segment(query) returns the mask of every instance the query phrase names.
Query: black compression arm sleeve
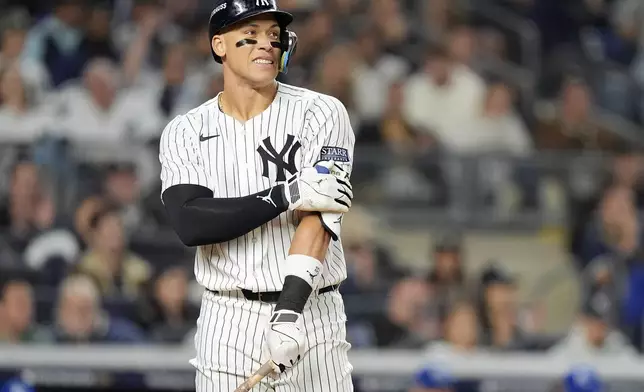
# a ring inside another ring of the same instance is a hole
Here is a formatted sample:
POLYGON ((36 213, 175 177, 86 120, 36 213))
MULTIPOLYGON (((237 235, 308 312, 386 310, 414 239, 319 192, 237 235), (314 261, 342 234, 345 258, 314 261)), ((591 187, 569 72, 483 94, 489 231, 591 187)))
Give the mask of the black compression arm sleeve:
POLYGON ((275 218, 289 208, 283 194, 282 184, 248 196, 235 198, 213 198, 213 192, 208 188, 197 185, 182 184, 173 186, 163 192, 162 197, 171 224, 183 243, 188 246, 197 246, 218 243, 228 241, 248 233, 275 218))

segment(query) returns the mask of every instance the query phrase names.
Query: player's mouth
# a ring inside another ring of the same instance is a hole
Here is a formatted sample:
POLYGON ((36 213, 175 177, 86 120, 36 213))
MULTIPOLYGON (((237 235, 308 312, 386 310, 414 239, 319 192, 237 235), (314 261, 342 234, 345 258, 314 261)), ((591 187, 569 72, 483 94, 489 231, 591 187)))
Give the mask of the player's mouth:
POLYGON ((271 58, 257 58, 253 60, 253 63, 263 67, 270 67, 272 68, 275 63, 273 59, 271 58))

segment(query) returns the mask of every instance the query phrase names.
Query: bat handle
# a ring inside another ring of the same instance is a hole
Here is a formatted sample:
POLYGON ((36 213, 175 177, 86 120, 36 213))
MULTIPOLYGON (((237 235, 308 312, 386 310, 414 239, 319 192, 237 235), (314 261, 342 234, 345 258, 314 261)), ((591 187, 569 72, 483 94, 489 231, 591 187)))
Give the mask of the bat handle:
POLYGON ((265 363, 242 384, 233 392, 248 392, 256 385, 265 377, 267 376, 275 370, 270 360, 265 363))

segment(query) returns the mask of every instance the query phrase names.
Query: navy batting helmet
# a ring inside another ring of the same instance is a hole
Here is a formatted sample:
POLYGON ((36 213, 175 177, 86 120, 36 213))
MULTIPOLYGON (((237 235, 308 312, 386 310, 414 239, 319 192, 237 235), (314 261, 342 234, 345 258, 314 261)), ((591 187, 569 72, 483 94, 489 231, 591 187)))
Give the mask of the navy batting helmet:
POLYGON ((287 30, 287 26, 293 21, 293 15, 287 12, 278 9, 276 0, 218 0, 215 7, 210 16, 209 23, 209 35, 211 42, 211 51, 214 58, 218 63, 222 63, 222 59, 212 51, 212 38, 226 28, 241 21, 263 14, 273 14, 281 29, 280 40, 280 48, 282 51, 279 68, 281 72, 286 73, 288 62, 294 54, 297 44, 297 37, 294 32, 287 30))

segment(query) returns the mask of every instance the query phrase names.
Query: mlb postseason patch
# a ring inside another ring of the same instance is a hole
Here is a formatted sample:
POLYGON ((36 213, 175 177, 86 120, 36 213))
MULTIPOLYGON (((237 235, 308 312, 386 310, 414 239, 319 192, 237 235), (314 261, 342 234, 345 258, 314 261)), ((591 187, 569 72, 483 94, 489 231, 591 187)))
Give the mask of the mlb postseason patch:
POLYGON ((344 148, 328 146, 321 147, 320 160, 323 161, 347 162, 350 161, 349 157, 348 150, 344 148))

